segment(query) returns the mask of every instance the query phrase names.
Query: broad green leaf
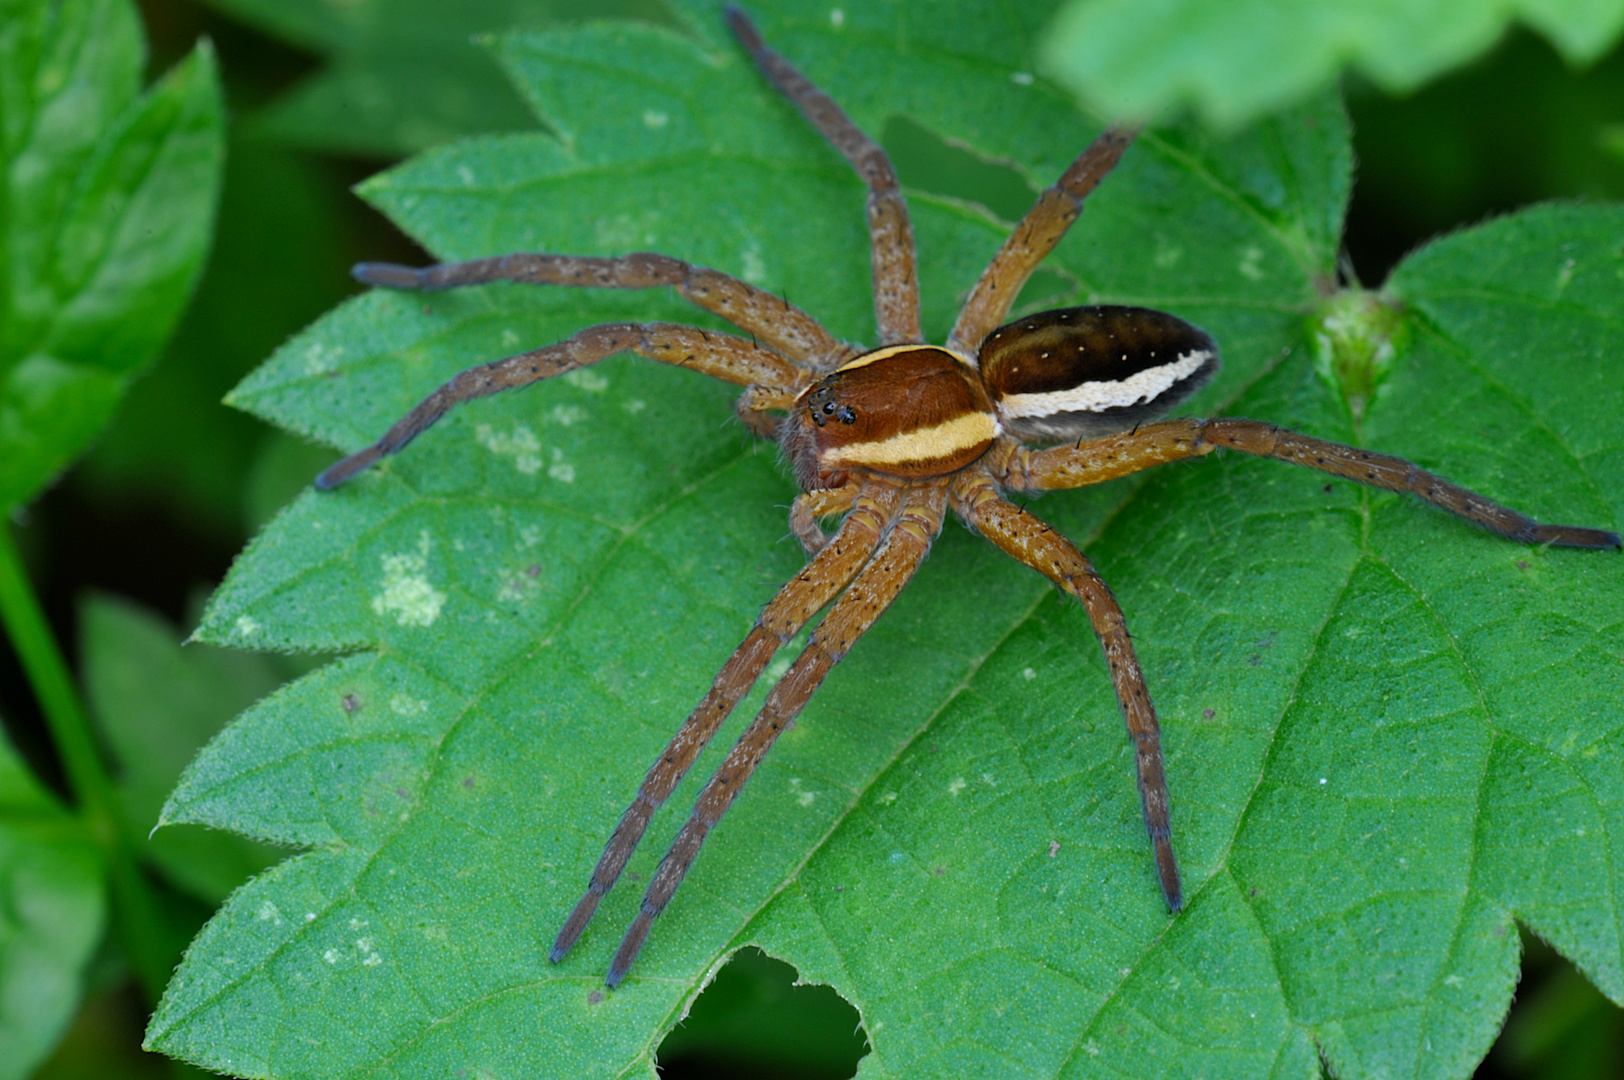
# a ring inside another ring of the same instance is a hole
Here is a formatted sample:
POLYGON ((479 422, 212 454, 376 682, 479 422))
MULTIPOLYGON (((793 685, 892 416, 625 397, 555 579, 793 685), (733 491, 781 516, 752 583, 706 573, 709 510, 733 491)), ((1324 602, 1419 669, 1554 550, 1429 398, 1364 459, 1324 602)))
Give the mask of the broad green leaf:
POLYGON ((234 715, 274 689, 284 675, 272 658, 194 646, 183 651, 177 633, 161 618, 129 602, 95 595, 81 607, 81 659, 87 696, 109 748, 118 776, 124 816, 135 849, 154 862, 172 882, 198 898, 215 905, 246 879, 276 860, 280 853, 245 838, 221 831, 185 826, 153 832, 166 796, 191 758, 234 715))
POLYGON ((296 328, 354 289, 344 267, 357 253, 339 210, 347 195, 332 183, 324 164, 239 133, 228 146, 216 240, 192 302, 155 368, 132 387, 114 422, 75 471, 75 480, 101 499, 127 502, 134 497, 173 508, 186 519, 234 537, 243 531, 240 512, 245 480, 266 437, 265 425, 220 404, 224 394, 296 328))
POLYGON ((484 36, 508 30, 542 28, 564 18, 662 17, 662 8, 649 0, 473 0, 349 0, 341 4, 312 0, 212 0, 215 6, 267 32, 327 57, 329 64, 259 116, 260 132, 289 144, 338 153, 398 157, 459 136, 485 132, 534 129, 536 123, 479 42, 484 36))
POLYGON ((146 93, 137 95, 144 50, 134 6, 127 0, 87 0, 60 4, 37 0, 8 0, 0 33, 0 153, 7 177, 0 198, 0 511, 27 501, 86 446, 106 422, 130 378, 152 359, 179 315, 207 250, 221 161, 221 103, 213 52, 204 44, 146 93))
POLYGON ((1122 115, 1148 116, 1173 103, 1188 102, 1217 124, 1233 127, 1331 86, 1344 67, 1357 71, 1390 93, 1405 93, 1447 70, 1470 61, 1498 41, 1512 22, 1524 24, 1548 39, 1572 66, 1593 62, 1616 42, 1624 21, 1624 4, 1617 0, 1518 0, 1512 4, 1477 0, 1421 0, 1397 4, 1374 0, 1240 0, 1216 5, 1198 0, 1068 0, 1044 41, 1040 61, 1044 71, 1077 91, 1091 106, 1122 115))
MULTIPOLYGON (((270 696, 231 724, 185 773, 164 815, 309 848, 235 893, 194 944, 149 1029, 150 1046, 239 1076, 646 1074, 654 1048, 728 954, 755 943, 856 1005, 872 1045, 863 1076, 1315 1075, 1322 1052, 1338 1076, 1465 1075, 1487 1047, 1510 999, 1520 918, 1557 944, 1611 997, 1624 999, 1617 894, 1624 594, 1617 555, 1517 547, 1417 504, 1272 462, 1215 457, 1040 501, 1037 510, 1089 549, 1124 604, 1161 710, 1189 907, 1170 918, 1156 890, 1121 722, 1087 618, 1030 572, 951 524, 914 583, 835 673, 720 826, 621 989, 604 995, 600 977, 696 790, 752 710, 747 701, 664 812, 573 955, 557 967, 544 954, 644 771, 780 582, 802 563, 782 518, 793 489, 773 457, 728 420, 729 388, 624 356, 550 384, 463 407, 390 461, 334 494, 304 493, 250 545, 206 613, 200 637, 241 647, 353 653, 270 696)), ((1382 301, 1400 325, 1358 420, 1319 357, 1350 166, 1345 117, 1320 100, 1226 140, 1174 125, 1143 135, 1048 264, 1067 301, 1150 302, 1203 324, 1224 346, 1226 367, 1198 405, 1397 452, 1543 518, 1616 528, 1624 517, 1619 388, 1599 350, 1619 318, 1616 208, 1544 209, 1453 237, 1417 255, 1382 301), (1547 318, 1535 353, 1513 323, 1547 318)), ((495 52, 552 133, 480 138, 431 152, 366 184, 363 194, 443 259, 528 249, 610 253, 649 248, 722 268, 792 297, 842 336, 873 340, 860 184, 737 52, 711 5, 684 6, 688 34, 614 23, 502 39, 495 52)), ((291 340, 233 399, 281 426, 346 450, 362 446, 452 372, 607 320, 699 318, 666 296, 498 286, 427 295, 369 292, 291 340)), ((755 4, 765 34, 874 132, 895 114, 1045 185, 1099 128, 1031 72, 1023 26, 974 11, 845 12, 755 4)), ((910 193, 933 337, 1012 223, 927 190, 910 193)))
POLYGON ((0 734, 0 1079, 26 1078, 49 1053, 79 1006, 84 970, 102 934, 105 913, 102 852, 83 826, 40 786, 5 737, 0 734))

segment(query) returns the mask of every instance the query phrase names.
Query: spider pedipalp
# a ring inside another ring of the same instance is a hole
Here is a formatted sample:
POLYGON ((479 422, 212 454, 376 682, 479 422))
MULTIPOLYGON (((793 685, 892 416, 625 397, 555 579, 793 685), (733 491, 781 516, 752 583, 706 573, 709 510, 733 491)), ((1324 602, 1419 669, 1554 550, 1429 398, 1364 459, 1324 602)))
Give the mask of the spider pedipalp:
POLYGON ((502 280, 547 285, 631 289, 665 287, 738 328, 743 337, 668 323, 613 323, 585 328, 565 340, 465 371, 430 395, 382 437, 321 474, 316 486, 330 489, 403 447, 458 403, 550 378, 626 351, 740 386, 738 414, 757 434, 775 436, 800 488, 788 520, 810 560, 770 601, 642 781, 550 949, 551 960, 562 963, 627 865, 650 821, 778 652, 825 610, 809 639, 707 784, 656 873, 608 971, 611 987, 623 978, 708 837, 759 763, 835 666, 889 606, 924 560, 949 510, 1001 550, 1043 575, 1081 603, 1098 638, 1135 753, 1135 767, 1158 883, 1171 911, 1184 904, 1157 716, 1121 608, 1091 562, 1072 542, 1005 496, 1089 485, 1222 448, 1278 459, 1418 498, 1517 541, 1617 549, 1618 534, 1579 527, 1542 525, 1397 458, 1318 440, 1251 419, 1158 420, 1212 377, 1220 362, 1214 338, 1170 313, 1119 305, 1065 308, 1005 322, 1023 284, 1076 220, 1083 200, 1123 156, 1136 132, 1109 126, 1038 200, 979 277, 943 346, 923 342, 912 228, 896 174, 884 152, 809 80, 770 49, 740 10, 728 8, 728 24, 757 65, 865 180, 879 348, 843 344, 789 301, 721 272, 649 252, 612 257, 518 254, 419 269, 364 263, 355 276, 381 288, 442 289, 502 280), (827 535, 819 519, 838 515, 839 527, 827 535))

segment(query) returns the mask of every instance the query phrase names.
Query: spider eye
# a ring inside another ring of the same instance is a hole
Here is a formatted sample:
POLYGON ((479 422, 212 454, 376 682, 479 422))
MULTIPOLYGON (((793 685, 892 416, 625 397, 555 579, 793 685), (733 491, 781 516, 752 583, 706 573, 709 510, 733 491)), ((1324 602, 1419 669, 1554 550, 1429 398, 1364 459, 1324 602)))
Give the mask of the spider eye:
POLYGON ((839 410, 838 417, 842 423, 850 425, 855 422, 856 416, 855 411, 849 406, 844 406, 839 410))
POLYGON ((822 406, 822 413, 827 416, 832 416, 836 410, 833 402, 827 401, 822 406))

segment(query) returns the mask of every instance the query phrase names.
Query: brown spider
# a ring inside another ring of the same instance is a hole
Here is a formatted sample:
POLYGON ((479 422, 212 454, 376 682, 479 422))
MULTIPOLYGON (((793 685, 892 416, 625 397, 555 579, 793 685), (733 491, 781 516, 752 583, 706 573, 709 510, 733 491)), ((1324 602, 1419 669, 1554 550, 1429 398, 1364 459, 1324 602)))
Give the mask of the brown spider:
POLYGON ((606 976, 609 987, 619 984, 713 828, 778 737, 805 706, 830 670, 888 607, 923 561, 950 505, 967 526, 1082 601, 1101 644, 1136 753, 1138 784, 1162 890, 1171 911, 1182 907, 1157 720, 1119 605, 1086 557, 1068 540, 1002 495, 1086 486, 1222 448, 1288 461, 1376 487, 1409 493, 1513 540, 1597 549, 1621 547, 1617 533, 1539 523, 1403 461, 1241 419, 1153 421, 1202 385, 1218 367, 1217 347, 1206 333, 1166 313, 1118 305, 1048 311, 1000 326, 1025 281, 1078 216, 1083 199, 1116 164, 1135 137, 1132 128, 1108 127, 1037 201, 977 281, 943 347, 922 342, 912 227, 895 172, 885 153, 827 96, 765 44, 743 12, 729 7, 728 25, 765 74, 852 165, 866 183, 879 348, 869 351, 835 340, 809 314, 727 274, 646 252, 614 258, 521 254, 422 268, 362 263, 354 273, 364 283, 406 289, 436 289, 501 280, 611 288, 666 287, 749 333, 749 339, 672 324, 605 324, 584 329, 562 342, 464 371, 428 397, 375 443, 324 471, 316 486, 330 489, 403 446, 460 402, 556 376, 627 350, 743 386, 736 413, 753 432, 777 440, 801 487, 788 521, 811 559, 775 596, 652 768, 607 843, 586 892, 560 930, 549 957, 561 962, 622 872, 648 823, 773 657, 820 610, 833 605, 706 787, 655 875, 606 976), (820 517, 845 515, 833 537, 822 532, 820 517))

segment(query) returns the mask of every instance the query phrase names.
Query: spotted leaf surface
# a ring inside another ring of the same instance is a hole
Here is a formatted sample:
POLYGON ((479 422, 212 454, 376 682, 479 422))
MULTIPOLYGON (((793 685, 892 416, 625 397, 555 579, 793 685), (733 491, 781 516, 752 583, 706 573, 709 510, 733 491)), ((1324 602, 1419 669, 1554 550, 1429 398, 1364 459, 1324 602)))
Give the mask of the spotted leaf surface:
MULTIPOLYGON (((333 493, 304 492, 249 547, 212 603, 199 634, 215 644, 350 654, 269 696, 230 725, 184 774, 164 814, 305 849, 234 894, 192 947, 148 1031, 152 1047, 242 1077, 650 1074, 657 1043, 731 951, 754 942, 857 1005, 872 1045, 862 1076, 1317 1075, 1322 1055, 1339 1076, 1468 1075, 1504 1016, 1516 971, 1518 918, 1552 940, 1614 999, 1624 998, 1619 931, 1624 600, 1617 554, 1519 548, 1410 501, 1270 462, 1213 457, 1033 504, 1092 554, 1121 599, 1161 712, 1188 908, 1169 917, 1154 879, 1122 723, 1087 618, 1030 572, 951 523, 915 581, 841 665, 719 826, 622 987, 606 993, 601 978, 661 853, 761 693, 746 702, 672 799, 573 953, 556 967, 545 954, 642 774, 800 556, 783 520, 793 489, 773 453, 732 422, 728 387, 622 356, 549 384, 462 407, 394 458, 333 493)), ((1418 253, 1376 299, 1386 347, 1356 419, 1337 367, 1319 362, 1349 168, 1346 121, 1323 100, 1224 140, 1181 126, 1151 130, 1096 195, 1049 264, 1070 302, 1150 303, 1205 327, 1223 347, 1226 366, 1191 409, 1251 416, 1398 454, 1543 518, 1614 528, 1624 519, 1620 385, 1603 350, 1619 319, 1617 209, 1543 208, 1452 237, 1418 253)), ((436 150, 368 182, 363 193, 442 259, 529 249, 599 254, 658 249, 784 292, 842 336, 873 341, 860 185, 726 39, 717 9, 692 4, 683 33, 626 23, 504 38, 495 51, 551 135, 496 135, 436 150)), ((495 286, 437 294, 366 293, 287 344, 233 394, 238 405, 343 451, 359 448, 454 371, 611 319, 702 319, 667 295, 495 286)), ((897 114, 1046 184, 1099 128, 1032 73, 1032 23, 956 10, 899 15, 790 4, 752 6, 767 37, 874 131, 897 114)), ((926 331, 936 338, 1011 222, 923 189, 909 195, 922 256, 926 331)))

